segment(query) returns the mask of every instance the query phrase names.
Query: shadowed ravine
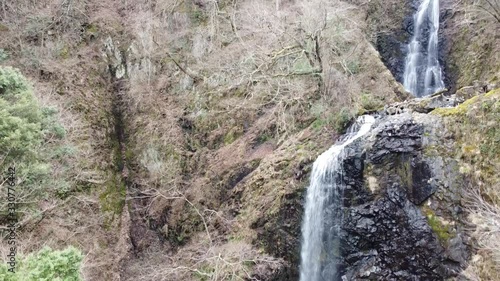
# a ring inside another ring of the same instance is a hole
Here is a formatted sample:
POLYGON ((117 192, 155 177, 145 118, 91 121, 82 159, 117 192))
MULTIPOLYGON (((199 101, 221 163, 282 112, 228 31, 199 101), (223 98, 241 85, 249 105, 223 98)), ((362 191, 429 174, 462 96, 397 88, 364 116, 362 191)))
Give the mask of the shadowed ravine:
POLYGON ((335 145, 319 156, 314 163, 310 181, 310 185, 307 191, 304 222, 302 228, 302 235, 303 243, 301 253, 301 264, 300 281, 333 280, 337 274, 336 261, 339 255, 339 241, 338 236, 343 216, 341 210, 341 202, 343 195, 342 163, 345 149, 352 143, 369 132, 374 121, 372 116, 367 115, 359 117, 346 135, 346 139, 341 143, 335 145))

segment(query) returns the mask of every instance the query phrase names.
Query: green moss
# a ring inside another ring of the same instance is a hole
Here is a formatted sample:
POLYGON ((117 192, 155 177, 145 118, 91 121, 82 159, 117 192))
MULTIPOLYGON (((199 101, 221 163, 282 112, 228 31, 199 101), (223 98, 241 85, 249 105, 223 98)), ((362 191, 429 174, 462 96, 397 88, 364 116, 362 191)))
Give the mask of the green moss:
POLYGON ((334 115, 334 127, 338 133, 344 133, 347 128, 347 127, 350 122, 354 117, 354 114, 350 111, 346 109, 342 108, 339 112, 334 115))
MULTIPOLYGON (((121 177, 121 173, 123 169, 124 163, 122 156, 120 144, 117 135, 111 135, 108 141, 112 148, 113 165, 113 169, 112 174, 110 178, 106 183, 105 190, 101 193, 99 197, 100 201, 101 209, 104 213, 111 213, 111 218, 108 224, 114 219, 115 215, 119 215, 122 211, 125 203, 126 193, 126 186, 121 177)), ((122 126, 121 120, 115 120, 115 122, 119 122, 118 126, 122 126)), ((110 115, 108 118, 112 118, 110 115)))
POLYGON ((439 115, 444 117, 449 116, 461 116, 466 114, 468 110, 468 108, 478 100, 479 96, 476 96, 455 107, 449 108, 438 108, 432 111, 431 114, 439 115))
POLYGON ((227 145, 232 143, 243 134, 242 129, 237 127, 233 127, 224 137, 224 144, 227 145))
POLYGON ((133 149, 128 148, 125 152, 125 159, 126 159, 128 163, 130 163, 135 159, 135 155, 133 151, 131 150, 133 149))
POLYGON ((106 184, 105 191, 101 193, 99 197, 102 209, 105 212, 111 212, 115 214, 121 214, 123 207, 125 203, 126 191, 126 187, 124 183, 120 180, 118 175, 114 175, 106 184))
POLYGON ((64 45, 59 52, 59 57, 63 59, 68 59, 70 54, 70 51, 68 46, 66 45, 64 45))
POLYGON ((442 244, 447 244, 452 237, 450 233, 450 231, 449 226, 443 224, 439 218, 437 216, 433 215, 426 215, 428 223, 432 230, 436 235, 442 244))
POLYGON ((403 155, 398 159, 396 166, 396 171, 399 176, 401 180, 403 185, 410 190, 412 190, 413 186, 413 177, 411 164, 411 160, 403 155))
POLYGON ((433 210, 426 206, 422 208, 422 210, 425 215, 427 219, 428 224, 432 230, 436 235, 440 242, 445 245, 449 242, 450 239, 454 237, 449 226, 443 223, 439 216, 437 216, 433 210))
POLYGON ((440 220, 435 216, 431 216, 433 215, 427 217, 427 218, 429 225, 438 238, 442 243, 448 243, 448 242, 452 237, 452 236, 449 232, 449 227, 442 224, 440 220))
POLYGON ((419 106, 417 107, 422 108, 427 108, 429 106, 430 102, 431 99, 423 99, 419 102, 419 106))
POLYGON ((455 144, 452 157, 459 159, 461 163, 460 172, 463 174, 481 182, 486 189, 483 190, 484 194, 496 202, 500 202, 500 194, 493 189, 485 187, 492 186, 496 186, 498 183, 497 171, 500 166, 500 149, 498 145, 500 141, 500 131, 497 126, 500 122, 500 88, 485 94, 476 96, 468 100, 462 104, 452 109, 442 109, 432 113, 437 113, 445 117, 445 123, 448 130, 453 133, 455 140, 455 144))
POLYGON ((96 35, 98 33, 99 29, 97 25, 95 24, 92 24, 88 25, 88 26, 86 30, 87 34, 92 35, 96 35))
MULTIPOLYGON (((445 155, 447 155, 447 149, 448 148, 437 145, 428 145, 423 147, 423 152, 424 156, 431 157, 439 157, 445 155)), ((449 156, 452 157, 452 155, 449 156)))
POLYGON ((366 112, 371 112, 383 109, 385 103, 377 97, 369 93, 362 93, 360 99, 360 104, 362 108, 363 113, 366 112))

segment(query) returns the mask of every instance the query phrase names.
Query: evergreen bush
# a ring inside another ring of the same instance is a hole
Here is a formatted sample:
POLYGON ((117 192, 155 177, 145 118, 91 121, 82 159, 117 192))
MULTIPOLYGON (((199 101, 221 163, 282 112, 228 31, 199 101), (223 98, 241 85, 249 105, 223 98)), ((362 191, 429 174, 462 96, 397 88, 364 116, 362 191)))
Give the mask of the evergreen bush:
POLYGON ((80 268, 83 256, 80 250, 71 246, 63 250, 54 250, 48 247, 43 248, 38 252, 21 258, 16 265, 14 272, 9 271, 9 265, 4 263, 0 264, 0 280, 9 281, 78 281, 82 280, 80 273, 80 268))

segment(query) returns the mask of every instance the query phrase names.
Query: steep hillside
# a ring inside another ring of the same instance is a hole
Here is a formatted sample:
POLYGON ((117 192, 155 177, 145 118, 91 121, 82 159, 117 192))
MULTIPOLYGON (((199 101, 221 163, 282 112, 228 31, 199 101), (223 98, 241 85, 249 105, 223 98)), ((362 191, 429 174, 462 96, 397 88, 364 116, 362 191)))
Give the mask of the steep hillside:
MULTIPOLYGON (((359 114, 382 112, 386 105, 411 99, 399 83, 408 37, 408 19, 415 8, 407 1, 212 1, 142 0, 30 1, 0 2, 0 103, 3 97, 3 80, 12 65, 25 86, 8 88, 16 94, 29 88, 30 106, 41 112, 39 117, 25 121, 37 135, 33 143, 15 145, 28 148, 16 157, 6 152, 11 142, 0 141, 0 166, 4 172, 14 165, 18 171, 17 185, 27 193, 19 193, 16 218, 21 222, 17 231, 18 257, 37 260, 45 245, 54 248, 53 255, 70 255, 71 265, 80 265, 83 280, 296 280, 298 276, 300 236, 305 191, 314 159, 335 142, 359 114)), ((443 52, 450 91, 465 99, 492 90, 498 78, 498 28, 490 28, 495 19, 484 18, 465 1, 458 4, 443 1, 443 52)), ((497 140, 498 94, 492 91, 454 109, 436 109, 433 113, 456 140, 456 149, 448 147, 446 157, 460 163, 460 178, 482 186, 475 198, 487 198, 486 207, 498 205, 498 161, 497 140), (469 123, 484 122, 484 127, 465 126, 469 123), (482 137, 479 129, 489 132, 482 137), (468 144, 470 134, 476 139, 468 144)), ((486 260, 495 254, 497 244, 484 251, 485 213, 471 212, 480 228, 461 231, 480 240, 467 243, 468 252, 480 247, 467 274, 495 281, 495 263, 486 260)), ((8 110, 8 103, 0 104, 0 115, 17 118, 19 114, 8 110)), ((0 247, 2 258, 7 259, 9 244, 5 238, 0 247)), ((440 244, 435 228, 423 231, 440 244)), ((2 202, 1 222, 7 222, 6 202, 2 202)), ((454 270, 463 269, 468 261, 462 259, 454 270)), ((1 186, 1 194, 8 194, 5 182, 1 186)), ((436 143, 451 145, 448 140, 436 143)))

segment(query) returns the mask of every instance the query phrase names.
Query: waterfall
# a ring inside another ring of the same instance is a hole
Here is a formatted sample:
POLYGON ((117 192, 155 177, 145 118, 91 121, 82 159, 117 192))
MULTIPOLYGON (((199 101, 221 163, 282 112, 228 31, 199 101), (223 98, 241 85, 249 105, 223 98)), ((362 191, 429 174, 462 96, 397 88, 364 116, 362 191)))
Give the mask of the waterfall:
POLYGON ((372 116, 366 115, 358 118, 356 124, 352 126, 344 138, 343 142, 334 145, 318 157, 314 163, 306 198, 305 213, 302 228, 302 238, 300 280, 305 281, 334 280, 337 273, 336 262, 340 255, 340 248, 338 236, 343 216, 342 211, 342 202, 344 186, 342 179, 342 164, 345 154, 345 148, 356 140, 369 132, 375 120, 372 116))
POLYGON ((430 95, 440 90, 446 88, 442 79, 442 71, 439 63, 438 56, 439 8, 439 0, 423 0, 414 16, 414 34, 408 46, 408 54, 406 58, 406 62, 404 76, 404 86, 407 91, 418 97, 430 95), (426 50, 422 46, 427 46, 426 50))

